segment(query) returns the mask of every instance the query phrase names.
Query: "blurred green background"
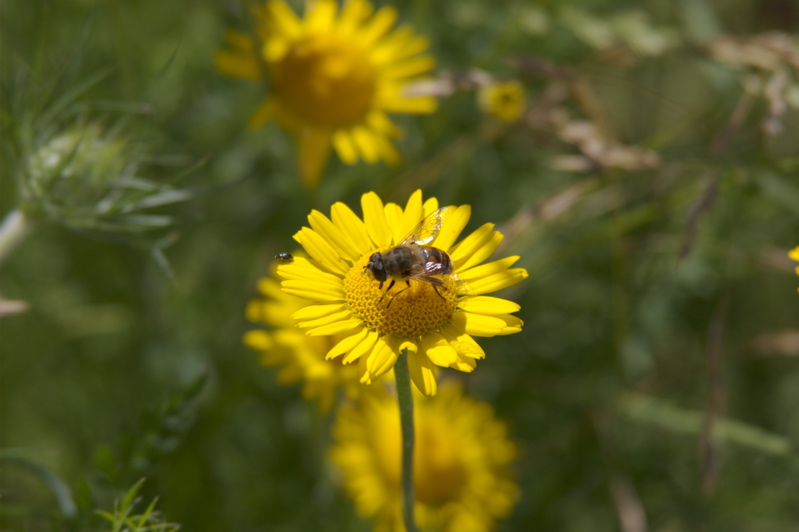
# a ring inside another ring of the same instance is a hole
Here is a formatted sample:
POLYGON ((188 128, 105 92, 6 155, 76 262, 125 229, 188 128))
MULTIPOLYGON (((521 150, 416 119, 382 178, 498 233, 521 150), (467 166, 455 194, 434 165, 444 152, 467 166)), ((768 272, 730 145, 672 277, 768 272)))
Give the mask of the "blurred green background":
POLYGON ((324 459, 330 421, 293 388, 281 387, 240 340, 247 329, 244 308, 276 252, 294 249, 292 238, 309 212, 342 200, 358 211, 359 195, 370 190, 402 205, 416 187, 445 204, 472 204, 471 229, 495 221, 507 236, 503 255, 519 254, 531 277, 502 294, 522 304, 523 333, 481 341, 488 355, 464 380, 470 395, 492 404, 522 449, 515 471, 523 497, 499 530, 615 531, 790 531, 799 527, 799 418, 799 294, 787 251, 799 243, 799 119, 799 46, 790 33, 799 27, 799 3, 788 0, 617 0, 397 2, 402 19, 430 38, 440 73, 481 69, 498 78, 518 78, 527 88, 528 114, 516 124, 499 124, 477 107, 473 90, 443 98, 436 115, 396 119, 404 129, 401 166, 345 166, 332 157, 318 190, 305 191, 296 176, 293 140, 272 123, 252 134, 243 126, 263 96, 262 87, 215 74, 211 62, 229 27, 246 27, 240 2, 183 1, 7 0, 0 5, 3 146, 0 164, 0 215, 16 208, 21 154, 8 133, 27 111, 103 72, 104 76, 76 99, 83 111, 124 127, 147 154, 142 173, 158 182, 189 171, 176 186, 191 192, 190 200, 158 209, 174 217, 174 226, 157 234, 173 276, 148 252, 146 241, 88 237, 55 224, 41 224, 0 266, 0 290, 5 299, 27 301, 29 310, 0 320, 0 530, 103 530, 95 508, 109 509, 142 476, 142 495, 186 530, 370 530, 332 480, 324 459), (51 489, 60 485, 47 474, 59 477, 78 507, 66 517, 51 489), (570 126, 591 125, 578 140, 570 126))

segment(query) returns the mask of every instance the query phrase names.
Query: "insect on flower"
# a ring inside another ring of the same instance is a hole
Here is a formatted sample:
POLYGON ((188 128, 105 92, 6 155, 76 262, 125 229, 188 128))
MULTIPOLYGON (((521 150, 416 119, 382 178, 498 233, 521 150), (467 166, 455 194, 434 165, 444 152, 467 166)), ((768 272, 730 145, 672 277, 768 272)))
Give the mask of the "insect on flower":
MULTIPOLYGON (((406 287, 396 292, 386 306, 388 308, 396 295, 408 289, 412 280, 429 283, 442 298, 439 288, 446 289, 440 276, 453 276, 453 263, 449 254, 438 248, 426 245, 432 242, 440 233, 447 207, 442 207, 429 215, 395 246, 383 252, 376 252, 371 255, 369 261, 364 268, 363 272, 369 271, 375 280, 380 282, 380 290, 387 280, 391 279, 386 290, 376 304, 380 304, 386 295, 395 286, 396 282, 404 280, 406 287)), ((461 287, 460 292, 466 287, 461 287)))
POLYGON ((282 252, 277 254, 276 254, 274 258, 281 264, 289 264, 293 262, 294 258, 292 254, 287 252, 282 252))

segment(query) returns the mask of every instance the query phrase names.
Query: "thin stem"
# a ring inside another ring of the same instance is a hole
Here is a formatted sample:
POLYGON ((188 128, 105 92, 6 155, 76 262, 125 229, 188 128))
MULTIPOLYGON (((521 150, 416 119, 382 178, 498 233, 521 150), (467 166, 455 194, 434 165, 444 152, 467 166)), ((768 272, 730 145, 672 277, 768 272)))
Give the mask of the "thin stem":
POLYGON ((403 349, 400 354, 394 366, 396 384, 400 416, 402 439, 402 483, 403 505, 403 516, 407 532, 418 532, 414 518, 413 460, 414 442, 414 424, 413 401, 407 358, 407 349, 403 349))
POLYGON ((32 225, 30 221, 20 209, 15 209, 7 214, 0 226, 0 265, 14 248, 29 234, 32 229, 32 225))

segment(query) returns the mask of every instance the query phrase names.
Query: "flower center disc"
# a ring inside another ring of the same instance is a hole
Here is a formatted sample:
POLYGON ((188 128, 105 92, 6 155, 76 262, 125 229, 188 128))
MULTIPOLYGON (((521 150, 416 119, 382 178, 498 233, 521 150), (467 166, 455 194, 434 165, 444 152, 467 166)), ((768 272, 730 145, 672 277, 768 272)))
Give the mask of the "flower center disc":
POLYGON ((279 99, 298 117, 313 124, 335 128, 350 126, 362 121, 371 108, 375 89, 375 72, 365 51, 358 43, 330 34, 308 36, 291 47, 283 58, 274 65, 273 77, 275 91, 279 99))
POLYGON ((381 334, 391 334, 402 337, 416 338, 437 330, 451 319, 457 307, 458 294, 454 276, 443 276, 444 285, 436 287, 427 282, 409 279, 407 284, 405 279, 396 279, 393 287, 389 289, 391 278, 383 283, 382 290, 370 272, 364 270, 371 254, 367 254, 351 268, 345 277, 344 284, 345 297, 352 311, 361 317, 369 329, 374 330, 381 334))

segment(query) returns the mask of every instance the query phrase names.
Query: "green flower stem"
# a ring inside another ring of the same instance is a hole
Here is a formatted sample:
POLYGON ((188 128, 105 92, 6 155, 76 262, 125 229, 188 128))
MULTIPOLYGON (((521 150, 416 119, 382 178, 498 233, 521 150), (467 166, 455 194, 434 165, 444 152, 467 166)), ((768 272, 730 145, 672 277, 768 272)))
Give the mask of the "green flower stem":
POLYGON ((31 232, 33 225, 20 209, 15 209, 7 214, 0 227, 0 265, 4 260, 19 243, 31 232))
POLYGON ((407 532, 418 532, 414 519, 413 459, 414 443, 414 424, 413 401, 407 358, 407 349, 403 349, 396 362, 394 368, 400 416, 402 439, 402 482, 403 504, 403 516, 407 532))

